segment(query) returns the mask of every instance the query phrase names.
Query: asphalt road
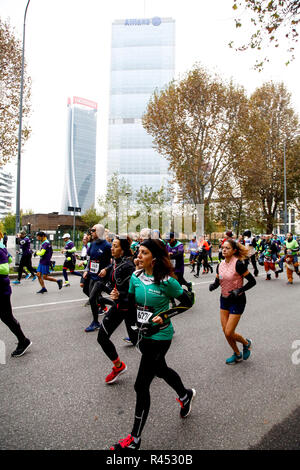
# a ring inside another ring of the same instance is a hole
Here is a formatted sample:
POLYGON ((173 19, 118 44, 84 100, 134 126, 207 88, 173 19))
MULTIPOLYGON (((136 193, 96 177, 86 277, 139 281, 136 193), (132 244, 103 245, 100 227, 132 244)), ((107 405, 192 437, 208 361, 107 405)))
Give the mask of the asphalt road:
MULTIPOLYGON (((287 286, 284 274, 277 280, 266 281, 261 268, 256 287, 247 293, 247 306, 238 328, 240 334, 253 339, 253 352, 249 360, 233 366, 225 365, 225 359, 232 354, 222 332, 219 319, 219 291, 208 292, 208 284, 215 277, 210 274, 194 279, 186 267, 186 278, 195 281, 196 302, 191 310, 172 319, 176 332, 167 357, 167 363, 180 374, 186 386, 195 388, 197 393, 190 416, 185 420, 180 419, 175 393, 161 379, 155 379, 151 387, 151 410, 143 433, 141 450, 165 450, 300 449, 300 365, 292 357, 300 359, 292 345, 297 339, 300 343, 299 316, 300 280, 296 278, 294 286, 287 286)), ((121 358, 128 364, 128 370, 114 385, 105 385, 104 379, 111 369, 111 364, 97 344, 97 332, 86 334, 83 329, 91 322, 90 307, 84 307, 86 298, 79 287, 79 278, 70 277, 71 287, 58 291, 56 284, 47 282, 48 294, 37 295, 38 281, 22 281, 21 285, 13 287, 12 301, 14 314, 33 343, 29 351, 21 358, 11 358, 10 354, 15 348, 15 338, 4 324, 0 322, 0 337, 6 349, 6 364, 0 364, 0 449, 72 449, 105 449, 129 433, 132 427, 135 402, 134 384, 140 357, 139 351, 121 341, 126 334, 123 323, 112 337, 121 358)))

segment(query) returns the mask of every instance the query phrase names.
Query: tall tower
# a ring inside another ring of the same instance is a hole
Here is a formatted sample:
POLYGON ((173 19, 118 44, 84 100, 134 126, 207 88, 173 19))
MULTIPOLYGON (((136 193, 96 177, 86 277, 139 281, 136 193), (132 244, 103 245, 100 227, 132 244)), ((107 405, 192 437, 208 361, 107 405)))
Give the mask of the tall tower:
POLYGON ((13 188, 13 184, 14 180, 11 174, 0 167, 0 219, 4 218, 8 214, 12 212, 13 188))
POLYGON ((81 207, 81 214, 95 204, 95 182, 96 160, 96 143, 97 121, 97 103, 83 98, 73 97, 73 103, 68 97, 68 110, 67 151, 65 165, 65 182, 61 213, 68 214, 68 206, 81 207))
POLYGON ((168 179, 168 163, 153 148, 152 137, 147 134, 142 125, 142 117, 146 110, 147 104, 154 90, 160 90, 174 77, 175 65, 175 21, 170 18, 163 18, 155 17, 151 19, 136 19, 116 20, 112 26, 111 78, 107 175, 108 179, 116 171, 130 183, 135 191, 146 185, 158 190, 168 179))

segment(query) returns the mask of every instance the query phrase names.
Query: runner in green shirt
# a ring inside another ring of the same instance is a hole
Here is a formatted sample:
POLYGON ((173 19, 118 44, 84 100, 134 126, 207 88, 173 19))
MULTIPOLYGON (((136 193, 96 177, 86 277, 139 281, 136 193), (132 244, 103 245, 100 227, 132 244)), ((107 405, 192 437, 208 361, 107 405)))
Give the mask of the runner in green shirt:
POLYGON ((193 305, 193 295, 182 288, 174 277, 173 270, 165 245, 159 240, 147 239, 141 243, 138 256, 140 269, 132 275, 129 288, 129 294, 132 303, 131 312, 134 312, 136 327, 139 334, 137 346, 142 354, 141 360, 135 384, 136 398, 135 418, 131 434, 114 445, 109 449, 114 450, 134 449, 138 450, 141 443, 141 433, 146 422, 150 407, 150 386, 155 376, 164 379, 169 386, 173 388, 178 395, 178 400, 181 406, 181 418, 187 417, 191 410, 191 404, 196 393, 195 389, 186 389, 179 375, 166 364, 165 355, 170 347, 173 334, 173 328, 169 316, 188 309, 193 305), (180 303, 175 309, 169 309, 170 298, 176 298, 180 303))

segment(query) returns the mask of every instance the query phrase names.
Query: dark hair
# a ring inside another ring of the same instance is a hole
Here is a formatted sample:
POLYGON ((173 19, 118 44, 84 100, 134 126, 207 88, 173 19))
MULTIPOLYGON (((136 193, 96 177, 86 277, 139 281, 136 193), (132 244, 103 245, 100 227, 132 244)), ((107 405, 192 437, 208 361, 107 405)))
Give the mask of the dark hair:
POLYGON ((233 232, 231 230, 227 230, 229 231, 226 231, 226 236, 231 237, 233 236, 233 232))
POLYGON ((46 236, 45 232, 41 231, 40 230, 37 234, 37 236, 43 237, 47 237, 46 236))
POLYGON ((132 253, 130 249, 130 242, 128 238, 129 237, 123 238, 124 237, 115 236, 115 239, 119 240, 120 242, 121 249, 123 250, 125 258, 126 257, 131 257, 132 255, 132 253))
POLYGON ((230 244, 233 250, 236 250, 236 253, 234 253, 234 257, 235 256, 240 260, 242 260, 248 258, 249 255, 247 247, 234 240, 230 238, 223 243, 227 243, 226 242, 230 244))
POLYGON ((169 255, 166 247, 163 242, 157 239, 148 239, 143 241, 140 246, 145 246, 152 254, 153 258, 155 261, 153 267, 153 275, 155 284, 159 284, 168 275, 174 278, 176 278, 174 273, 174 269, 170 261, 169 255))

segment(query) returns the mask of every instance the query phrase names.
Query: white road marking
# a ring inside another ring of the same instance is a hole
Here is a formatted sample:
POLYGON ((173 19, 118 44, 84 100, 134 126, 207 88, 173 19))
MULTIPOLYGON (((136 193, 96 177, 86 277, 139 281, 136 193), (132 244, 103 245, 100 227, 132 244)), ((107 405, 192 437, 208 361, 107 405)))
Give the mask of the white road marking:
POLYGON ((74 299, 62 301, 54 302, 47 303, 35 304, 30 305, 13 307, 13 310, 20 309, 36 307, 41 307, 45 306, 62 304, 66 303, 84 301, 85 299, 86 298, 83 298, 79 299, 74 299))
MULTIPOLYGON (((47 306, 63 304, 67 303, 84 301, 85 299, 86 298, 82 298, 80 299, 73 299, 62 301, 53 302, 37 304, 26 305, 24 306, 19 306, 13 307, 13 310, 29 308, 41 307, 45 307, 47 306)), ((202 285, 211 283, 211 281, 205 281, 201 282, 197 282, 199 283, 192 282, 192 284, 193 286, 198 285, 202 285)))

